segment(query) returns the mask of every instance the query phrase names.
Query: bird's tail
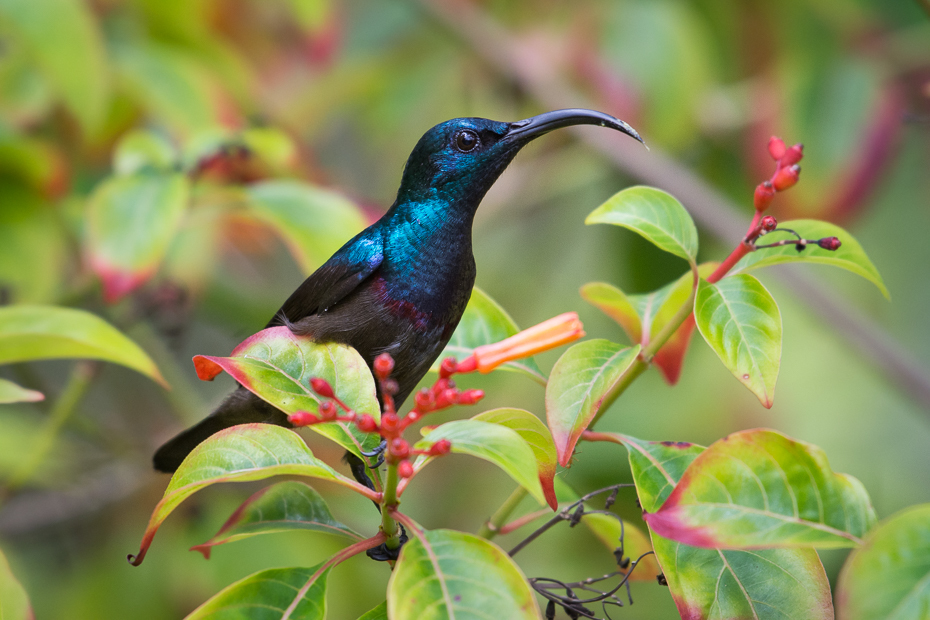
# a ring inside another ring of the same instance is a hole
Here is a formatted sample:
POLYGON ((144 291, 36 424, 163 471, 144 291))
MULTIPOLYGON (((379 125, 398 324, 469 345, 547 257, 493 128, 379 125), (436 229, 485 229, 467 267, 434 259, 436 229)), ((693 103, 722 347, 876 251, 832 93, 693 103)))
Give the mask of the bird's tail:
POLYGON ((290 427, 285 413, 267 403, 240 386, 227 397, 219 407, 205 419, 180 433, 159 448, 152 459, 156 470, 168 473, 174 473, 187 455, 198 445, 212 435, 222 430, 239 424, 252 423, 268 423, 286 427, 290 427))

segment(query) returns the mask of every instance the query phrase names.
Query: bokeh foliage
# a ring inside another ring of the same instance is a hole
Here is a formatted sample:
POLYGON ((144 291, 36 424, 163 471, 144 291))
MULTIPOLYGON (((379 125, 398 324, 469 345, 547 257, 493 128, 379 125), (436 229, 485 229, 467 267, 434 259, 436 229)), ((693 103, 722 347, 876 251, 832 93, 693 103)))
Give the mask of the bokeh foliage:
MULTIPOLYGON (((3 303, 70 306, 98 313, 133 339, 156 361, 172 391, 118 366, 103 367, 35 478, 0 505, 0 540, 16 576, 31 594, 38 618, 177 618, 234 580, 267 567, 315 564, 331 554, 339 541, 307 532, 249 540, 216 550, 213 560, 169 551, 205 541, 250 491, 233 486, 205 491, 163 528, 161 545, 138 570, 124 564, 167 480, 149 471, 149 455, 162 438, 206 413, 232 382, 198 383, 188 359, 196 352, 224 356, 244 337, 260 329, 301 278, 393 200, 404 159, 423 131, 446 118, 473 115, 512 120, 540 112, 540 102, 486 63, 420 2, 293 0, 3 0, 0 5, 0 293, 3 303), (195 171, 183 213, 152 220, 174 231, 155 249, 157 272, 109 305, 93 243, 116 185, 170 184, 178 171, 195 171)), ((750 211, 752 187, 769 172, 763 143, 773 132, 806 145, 802 184, 777 200, 771 212, 782 220, 811 217, 835 222, 854 233, 880 270, 895 302, 889 305, 868 283, 835 271, 821 273, 839 297, 892 334, 886 345, 907 350, 917 365, 930 365, 926 317, 930 286, 920 273, 930 259, 928 202, 930 26, 920 3, 857 0, 766 2, 599 0, 570 3, 486 0, 472 4, 511 32, 537 70, 562 75, 597 107, 631 122, 657 151, 666 151, 750 211)), ((646 438, 687 440, 708 445, 731 431, 764 425, 824 447, 836 469, 862 479, 881 518, 930 498, 930 424, 926 406, 845 341, 842 327, 813 317, 802 300, 775 284, 785 331, 777 403, 768 411, 730 377, 703 343, 693 346, 677 387, 667 388, 657 372, 648 373, 601 421, 598 428, 646 438)), ((520 155, 480 208, 474 236, 480 285, 524 326, 572 309, 581 313, 589 336, 621 340, 620 329, 577 295, 579 285, 596 280, 620 283, 628 293, 648 292, 679 277, 686 264, 613 227, 584 227, 585 214, 633 180, 568 137, 551 136, 520 155)), ((509 493, 510 479, 478 461, 463 469, 439 460, 417 485, 460 490, 438 502, 426 494, 405 498, 405 511, 427 527, 475 530, 509 493)), ((0 367, 0 377, 47 394, 47 403, 0 405, 0 479, 9 476, 28 454, 70 374, 70 362, 33 362, 0 367)), ((527 548, 520 561, 526 573, 573 579, 609 570, 612 558, 592 535, 569 530, 551 532, 545 545, 527 548)), ((387 572, 358 557, 329 577, 331 617, 354 617, 380 603, 387 572)), ((490 393, 482 407, 509 406, 542 414, 544 389, 516 373, 462 380, 490 393)), ((565 479, 582 490, 631 479, 626 459, 602 445, 588 445, 565 479)), ((665 590, 654 583, 634 584, 635 603, 655 618, 677 617, 665 590)), ((330 486, 337 520, 372 507, 330 486)), ((702 250, 714 259, 735 242, 702 235, 702 250)), ((640 518, 633 496, 621 497, 617 509, 634 522, 640 518)), ((833 580, 845 552, 822 554, 833 580)), ((310 439, 316 455, 333 448, 310 439)), ((556 357, 549 353, 539 361, 548 371, 556 357)))

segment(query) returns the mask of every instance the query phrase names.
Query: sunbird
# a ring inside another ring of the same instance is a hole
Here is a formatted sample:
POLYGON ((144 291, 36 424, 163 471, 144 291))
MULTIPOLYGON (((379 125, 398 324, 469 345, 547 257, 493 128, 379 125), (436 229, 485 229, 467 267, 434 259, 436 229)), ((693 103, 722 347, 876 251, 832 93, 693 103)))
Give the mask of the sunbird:
MULTIPOLYGON (((518 153, 529 142, 553 130, 574 125, 595 125, 620 131, 643 143, 638 133, 625 122, 602 112, 584 109, 566 109, 548 112, 515 122, 502 122, 481 118, 457 118, 435 125, 420 138, 405 165, 396 201, 380 219, 347 242, 292 293, 266 327, 286 325, 294 333, 322 343, 333 342, 349 345, 359 352, 370 368, 378 355, 387 351, 396 363, 391 377, 398 383, 394 402, 398 409, 448 343, 466 308, 477 275, 471 240, 474 216, 482 198, 518 153)), ((289 427, 286 414, 239 385, 208 417, 174 437, 157 450, 153 459, 156 470, 172 473, 199 443, 225 428, 244 423, 266 423, 289 427)))

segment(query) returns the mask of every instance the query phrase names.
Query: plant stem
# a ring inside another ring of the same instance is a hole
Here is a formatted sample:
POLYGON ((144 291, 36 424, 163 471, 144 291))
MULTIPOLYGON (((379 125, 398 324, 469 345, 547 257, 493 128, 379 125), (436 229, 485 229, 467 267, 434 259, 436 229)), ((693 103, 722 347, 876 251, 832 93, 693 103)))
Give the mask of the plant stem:
POLYGON ((79 361, 73 367, 67 384, 52 409, 42 428, 30 454, 10 476, 6 485, 7 492, 17 489, 30 479, 53 447, 59 432, 87 391, 100 366, 99 362, 79 361))
POLYGON ((393 513, 399 504, 397 495, 398 475, 398 467, 396 463, 388 464, 387 475, 383 494, 382 509, 382 520, 381 531, 385 537, 385 546, 389 549, 396 549, 400 546, 401 542, 398 532, 398 525, 393 517, 393 513))
POLYGON ((510 515, 517 507, 527 494, 526 489, 519 485, 494 514, 484 523, 476 535, 490 540, 498 534, 501 526, 506 522, 510 515))

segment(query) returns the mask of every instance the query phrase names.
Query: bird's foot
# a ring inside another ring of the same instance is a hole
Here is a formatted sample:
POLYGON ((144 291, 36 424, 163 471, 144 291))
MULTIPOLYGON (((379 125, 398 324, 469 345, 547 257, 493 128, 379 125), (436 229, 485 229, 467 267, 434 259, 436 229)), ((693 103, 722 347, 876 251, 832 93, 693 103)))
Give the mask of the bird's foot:
POLYGON ((387 447, 387 441, 384 439, 382 439, 379 445, 375 448, 369 452, 361 451, 360 454, 367 457, 382 456, 387 447))
POLYGON ((394 549, 389 549, 384 543, 376 547, 367 550, 365 555, 376 561, 393 561, 397 559, 404 544, 409 540, 405 529, 402 525, 398 524, 401 530, 400 541, 400 545, 394 549))

